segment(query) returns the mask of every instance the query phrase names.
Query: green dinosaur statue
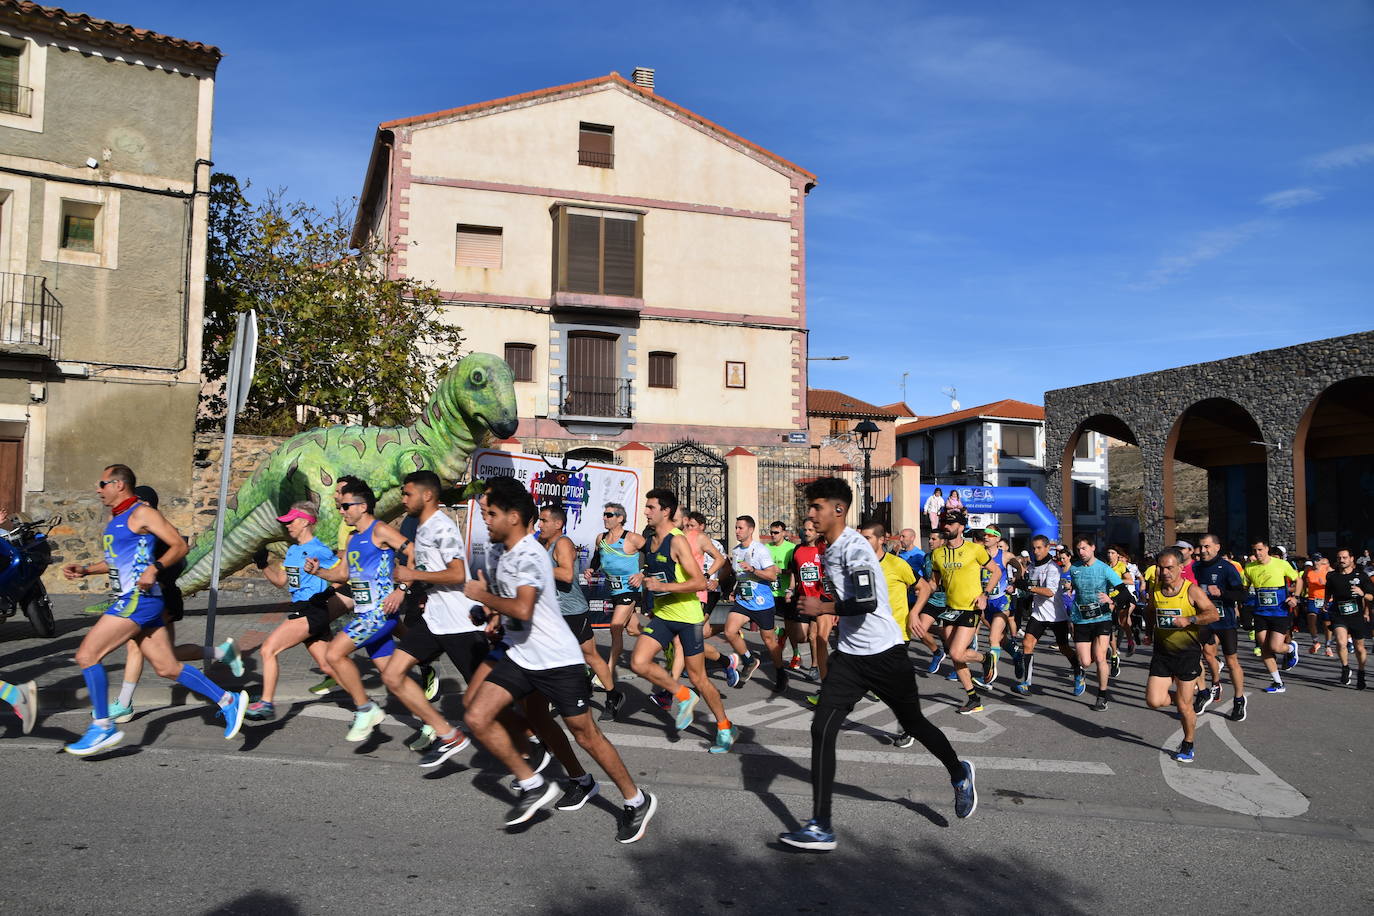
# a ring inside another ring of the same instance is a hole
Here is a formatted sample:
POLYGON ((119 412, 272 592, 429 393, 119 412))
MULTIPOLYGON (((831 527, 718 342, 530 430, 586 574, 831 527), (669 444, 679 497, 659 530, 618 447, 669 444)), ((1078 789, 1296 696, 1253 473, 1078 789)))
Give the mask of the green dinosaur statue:
MULTIPOLYGON (((320 505, 315 534, 332 547, 342 522, 333 497, 334 482, 343 475, 354 475, 368 482, 378 497, 376 516, 389 520, 399 514, 402 482, 407 473, 424 468, 433 471, 448 485, 465 479, 471 454, 491 437, 508 438, 517 427, 517 410, 512 373, 505 361, 488 353, 472 353, 462 359, 442 380, 414 427, 329 426, 298 434, 281 445, 228 500, 220 574, 226 577, 246 565, 258 550, 274 542, 286 542, 284 526, 276 520, 294 502, 311 499, 320 505)), ((211 578, 213 533, 209 531, 196 539, 177 584, 188 594, 207 588, 211 578)))

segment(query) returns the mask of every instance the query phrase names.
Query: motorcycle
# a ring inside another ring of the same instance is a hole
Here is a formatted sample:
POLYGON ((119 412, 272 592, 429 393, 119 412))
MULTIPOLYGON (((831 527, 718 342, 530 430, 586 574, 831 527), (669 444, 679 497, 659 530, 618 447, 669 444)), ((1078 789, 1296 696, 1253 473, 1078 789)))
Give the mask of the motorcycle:
POLYGON ((0 622, 7 620, 21 609, 39 636, 46 638, 54 637, 56 630, 51 602, 41 577, 52 561, 52 546, 47 534, 62 520, 58 516, 47 520, 21 521, 14 524, 0 539, 0 622))

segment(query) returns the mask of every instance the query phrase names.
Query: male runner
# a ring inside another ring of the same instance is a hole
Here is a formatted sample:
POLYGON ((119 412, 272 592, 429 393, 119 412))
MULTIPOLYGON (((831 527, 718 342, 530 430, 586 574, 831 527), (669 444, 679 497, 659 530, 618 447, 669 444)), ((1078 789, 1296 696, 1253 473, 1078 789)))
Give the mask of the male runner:
MULTIPOLYGON (((556 782, 546 782, 516 750, 506 729, 497 720, 508 705, 537 692, 551 702, 581 747, 597 762, 625 797, 615 839, 622 843, 634 843, 643 835, 657 808, 657 799, 636 786, 618 753, 591 717, 591 686, 585 674, 582 650, 559 612, 552 566, 548 553, 530 533, 536 509, 533 499, 521 484, 510 478, 495 478, 487 484, 483 514, 492 542, 487 558, 491 580, 480 570, 465 585, 465 595, 503 616, 508 647, 467 703, 465 721, 489 753, 502 762, 516 778, 517 800, 505 820, 507 827, 526 822, 561 793, 556 782)), ((585 781, 595 786, 588 773, 585 781)))
MULTIPOLYGON (((888 603, 905 645, 909 638, 908 621, 910 606, 910 595, 916 584, 916 577, 908 563, 895 554, 887 551, 885 544, 887 537, 885 527, 879 522, 871 521, 859 528, 861 534, 873 550, 878 560, 888 594, 888 603)), ((914 744, 915 738, 905 732, 899 732, 893 739, 894 747, 907 748, 914 744)), ((934 651, 938 648, 933 635, 927 632, 922 642, 934 651)))
POLYGON ((738 736, 727 717, 719 692, 707 677, 702 632, 704 612, 697 593, 705 585, 705 576, 692 554, 682 531, 674 526, 673 518, 678 506, 676 494, 666 488, 654 488, 646 495, 645 518, 652 530, 651 539, 645 546, 645 572, 636 577, 653 596, 653 619, 644 626, 632 654, 631 669, 657 687, 674 695, 674 722, 679 733, 691 725, 696 704, 704 698, 717 723, 715 740, 709 751, 718 754, 729 752, 738 736), (687 675, 696 692, 680 685, 654 658, 673 644, 674 638, 679 641, 687 675))
POLYGON ((812 664, 807 676, 811 680, 819 682, 828 668, 828 641, 833 625, 832 616, 812 617, 800 613, 799 605, 803 597, 820 597, 824 592, 825 583, 821 559, 826 546, 818 536, 815 523, 808 519, 801 525, 801 542, 794 551, 791 562, 794 582, 793 599, 785 615, 790 637, 807 643, 810 648, 812 664))
POLYGON ((751 622, 756 624, 763 642, 773 661, 775 673, 774 693, 782 691, 787 684, 781 645, 774 630, 775 616, 772 583, 778 579, 781 571, 775 564, 767 548, 755 539, 755 521, 750 515, 737 517, 735 524, 736 545, 730 551, 732 565, 736 575, 735 608, 727 617, 725 637, 741 660, 740 686, 747 682, 762 664, 761 659, 752 654, 740 633, 743 626, 751 622))
POLYGON ((1244 692, 1244 676, 1238 657, 1237 605, 1246 596, 1246 589, 1240 573, 1233 564, 1221 556, 1221 545, 1217 535, 1208 532, 1199 539, 1198 557, 1191 565, 1197 583, 1218 611, 1218 619, 1207 626, 1203 636, 1204 656, 1210 675, 1211 687, 1197 692, 1194 703, 1195 710, 1199 715, 1212 703, 1219 701, 1221 692, 1221 664, 1218 660, 1218 651, 1224 658, 1234 692, 1231 720, 1237 722, 1245 720, 1247 702, 1244 692))
POLYGON ((1079 697, 1085 690, 1084 673, 1088 665, 1095 664, 1098 684, 1097 699, 1092 708, 1096 711, 1107 710, 1109 700, 1108 685, 1110 675, 1108 645, 1113 625, 1113 593, 1125 587, 1121 577, 1107 564, 1096 559, 1093 540, 1081 535, 1073 542, 1079 562, 1070 566, 1069 574, 1075 600, 1070 613, 1080 668, 1075 677, 1074 695, 1079 697))
POLYGON ((1178 548, 1166 548, 1156 559, 1157 578, 1150 591, 1147 601, 1147 614, 1154 629, 1153 653, 1146 688, 1146 702, 1151 708, 1159 709, 1171 704, 1170 685, 1174 688, 1173 700, 1182 723, 1183 739, 1174 759, 1180 762, 1193 762, 1197 712, 1193 708, 1194 690, 1201 671, 1203 627, 1217 620, 1220 615, 1200 585, 1183 579, 1184 555, 1178 548))
POLYGON ((217 705, 225 721, 224 738, 229 741, 239 733, 248 702, 247 692, 231 693, 222 689, 197 669, 178 661, 163 623, 164 608, 156 573, 182 559, 187 553, 186 541, 158 510, 140 502, 134 494, 136 476, 126 464, 107 465, 97 486, 98 500, 112 512, 102 540, 104 559, 93 564, 67 564, 62 572, 69 581, 93 574, 107 574, 115 599, 83 639, 75 654, 91 698, 95 719, 80 739, 63 747, 66 752, 83 757, 114 747, 125 737, 110 718, 107 675, 101 663, 105 656, 132 638, 160 676, 177 682, 217 705), (169 546, 160 561, 153 558, 154 543, 159 539, 169 546))
MULTIPOLYGON (((913 590, 911 599, 914 608, 922 579, 935 582, 935 574, 933 570, 933 561, 938 549, 944 546, 944 533, 937 528, 928 534, 928 549, 921 567, 917 572, 918 576, 917 590, 913 590)), ((924 613, 934 621, 946 608, 946 596, 942 585, 937 585, 935 590, 930 594, 924 613)), ((947 656, 942 644, 937 646, 926 669, 926 675, 932 675, 938 673, 940 665, 947 656)))
POLYGON ((380 660, 392 654, 394 646, 387 637, 395 629, 398 614, 409 587, 397 588, 393 576, 396 567, 394 551, 403 550, 411 543, 396 528, 375 518, 376 497, 368 484, 360 482, 343 487, 338 507, 345 523, 356 531, 349 539, 344 563, 324 568, 318 559, 311 557, 305 560, 305 571, 332 582, 348 583, 354 603, 352 616, 343 629, 335 635, 326 652, 332 675, 349 694, 355 706, 355 716, 345 739, 351 742, 364 742, 385 717, 381 708, 370 699, 363 686, 360 671, 349 655, 361 646, 385 639, 380 648, 370 650, 370 657, 384 673, 388 663, 380 660))
POLYGON ((36 721, 38 706, 38 689, 35 681, 31 681, 21 684, 14 684, 0 679, 0 699, 10 704, 20 721, 23 734, 30 734, 36 721))
POLYGON ((800 643, 793 635, 795 631, 786 626, 789 616, 788 609, 794 595, 794 585, 791 575, 791 561, 797 544, 788 539, 788 531, 786 523, 780 520, 770 524, 766 547, 779 573, 773 584, 774 606, 783 614, 784 630, 792 647, 792 654, 788 664, 789 670, 801 670, 800 643))
POLYGON ((640 572, 640 552, 644 545, 644 539, 640 534, 629 531, 625 527, 627 515, 625 507, 619 503, 609 502, 604 505, 603 518, 607 530, 597 537, 590 567, 586 574, 588 581, 597 570, 607 578, 611 608, 609 665, 612 679, 620 665, 626 627, 630 627, 631 635, 638 635, 638 626, 633 617, 641 599, 642 592, 629 584, 630 578, 640 572))
POLYGON ((1244 577, 1248 586, 1254 589, 1256 598, 1254 618, 1262 660, 1271 678, 1271 682, 1263 691, 1269 694, 1279 694, 1285 691, 1276 656, 1285 655, 1285 671, 1297 665, 1298 655, 1296 643, 1290 643, 1291 615, 1298 605, 1298 600, 1291 590, 1298 582, 1298 574, 1289 562, 1271 554, 1269 542, 1261 539, 1252 544, 1255 561, 1244 566, 1244 577))
POLYGON ((580 585, 576 567, 577 561, 577 549, 572 540, 565 535, 566 513, 562 507, 549 506, 540 510, 537 538, 547 551, 553 564, 558 603, 561 614, 576 638, 583 653, 585 662, 607 691, 604 720, 617 718, 625 698, 622 692, 617 688, 613 671, 599 654, 589 618, 589 605, 580 585))
POLYGON ((923 639, 930 624, 920 618, 938 585, 946 597, 946 608, 935 618, 941 623, 946 653, 966 694, 966 703, 955 711, 965 715, 982 712, 983 706, 968 668, 968 663, 982 657, 972 646, 991 592, 1000 581, 1001 571, 982 545, 963 538, 968 518, 962 509, 947 508, 942 512, 943 546, 932 552, 931 567, 935 577, 920 580, 914 613, 918 620, 911 625, 912 634, 923 639))
MULTIPOLYGON (((836 741, 845 719, 863 695, 872 692, 895 714, 904 734, 912 735, 946 767, 955 791, 955 814, 962 819, 974 813, 977 801, 973 764, 960 760, 944 733, 922 714, 916 678, 901 634, 892 613, 877 556, 861 535, 844 523, 854 496, 848 483, 838 478, 821 478, 806 486, 807 513, 828 545, 822 560, 834 601, 808 596, 800 603, 804 614, 838 616, 839 642, 822 687, 812 726, 812 817, 801 829, 781 834, 778 840, 790 846, 818 851, 835 850, 837 841, 832 826, 832 794, 836 768, 836 741)), ((915 625, 925 629, 919 618, 915 625)))
MULTIPOLYGON (((996 680, 1004 638, 1015 633, 1014 627, 1008 633, 1008 620, 1009 600, 1006 594, 1006 588, 1008 581, 1006 559, 1006 553, 1003 548, 1000 530, 989 525, 983 531, 981 539, 985 550, 1000 574, 987 592, 989 597, 984 612, 989 632, 989 650, 983 657, 984 676, 977 686, 985 688, 996 680)), ((990 573, 984 577, 991 581, 990 573)))
POLYGON ((899 534, 899 549, 896 555, 912 568, 914 576, 920 577, 925 563, 926 553, 922 550, 918 533, 913 528, 903 528, 899 534))
POLYGON ((1060 598, 1061 578, 1059 567, 1049 553, 1049 539, 1043 535, 1035 535, 1031 540, 1032 562, 1028 575, 1032 606, 1030 618, 1026 623, 1019 661, 1018 682, 1013 689, 1020 695, 1029 695, 1033 676, 1035 646, 1047 628, 1053 630, 1059 650, 1069 662, 1076 682, 1081 679, 1081 670, 1077 655, 1070 643, 1068 613, 1060 598))
POLYGON ((1318 654, 1325 648, 1328 657, 1332 654, 1328 640, 1331 634, 1331 626, 1325 600, 1325 581, 1331 569, 1330 561, 1319 553, 1312 556, 1309 567, 1302 574, 1302 580, 1307 627, 1312 640, 1311 654, 1318 654), (1319 637, 1319 626, 1324 633, 1325 638, 1319 637))
POLYGON ((1343 547, 1336 554, 1337 568, 1328 573, 1325 582, 1332 629, 1342 667, 1339 684, 1350 686, 1351 676, 1347 640, 1353 640, 1358 667, 1356 689, 1366 690, 1366 652, 1365 641, 1370 635, 1371 602, 1374 602, 1374 583, 1367 568, 1356 567, 1352 551, 1343 547))

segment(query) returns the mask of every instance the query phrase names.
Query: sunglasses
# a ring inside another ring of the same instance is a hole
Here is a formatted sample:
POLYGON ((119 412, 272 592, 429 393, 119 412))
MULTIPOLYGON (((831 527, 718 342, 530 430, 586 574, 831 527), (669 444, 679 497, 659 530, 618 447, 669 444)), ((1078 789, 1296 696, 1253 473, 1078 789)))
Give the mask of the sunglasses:
POLYGON ((112 485, 118 481, 112 480, 100 480, 98 483, 98 489, 104 489, 108 485, 112 485))
POLYGON ((343 502, 335 504, 340 510, 344 510, 350 507, 356 506, 365 505, 365 502, 360 501, 358 502, 343 502))
POLYGON ((620 514, 615 512, 604 512, 602 517, 609 518, 616 518, 620 517, 620 514))

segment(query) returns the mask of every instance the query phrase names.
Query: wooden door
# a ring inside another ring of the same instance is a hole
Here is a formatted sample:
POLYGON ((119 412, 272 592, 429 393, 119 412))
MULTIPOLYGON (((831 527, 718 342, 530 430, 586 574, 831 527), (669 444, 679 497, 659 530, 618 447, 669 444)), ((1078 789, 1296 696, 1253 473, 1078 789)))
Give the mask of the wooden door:
POLYGON ((12 515, 22 509, 24 470, 23 439, 0 438, 0 507, 4 508, 12 515))
POLYGON ((617 389, 616 368, 617 336, 589 333, 574 333, 569 336, 568 413, 577 416, 608 417, 615 415, 615 397, 617 389))

